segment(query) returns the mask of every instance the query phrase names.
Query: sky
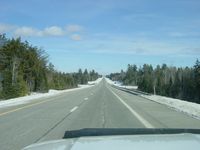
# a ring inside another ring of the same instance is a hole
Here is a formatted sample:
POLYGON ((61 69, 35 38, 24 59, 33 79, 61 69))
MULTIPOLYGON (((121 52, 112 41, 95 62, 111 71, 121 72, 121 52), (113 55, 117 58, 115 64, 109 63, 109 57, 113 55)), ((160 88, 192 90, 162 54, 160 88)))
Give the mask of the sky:
POLYGON ((182 67, 188 66, 190 67, 194 65, 196 59, 200 59, 200 0, 109 0, 19 0, 0 0, 0 33, 6 33, 7 37, 20 37, 35 46, 42 48, 48 53, 50 62, 52 62, 57 70, 65 72, 72 72, 76 71, 80 68, 94 69, 102 74, 107 74, 120 71, 121 69, 126 70, 128 64, 135 64, 141 67, 145 62, 154 66, 165 63, 168 65, 182 67))

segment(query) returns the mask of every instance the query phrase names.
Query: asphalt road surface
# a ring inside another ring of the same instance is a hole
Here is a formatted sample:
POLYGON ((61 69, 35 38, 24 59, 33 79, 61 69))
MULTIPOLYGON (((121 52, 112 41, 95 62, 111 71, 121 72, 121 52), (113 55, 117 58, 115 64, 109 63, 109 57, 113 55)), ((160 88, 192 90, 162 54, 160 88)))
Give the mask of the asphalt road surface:
POLYGON ((66 131, 85 128, 200 128, 200 120, 192 118, 182 113, 171 109, 165 106, 151 101, 141 97, 130 94, 112 87, 103 79, 100 83, 89 88, 68 92, 49 98, 39 99, 26 104, 0 109, 0 149, 5 150, 9 150, 20 149, 28 145, 39 142, 50 140, 61 139, 66 131))

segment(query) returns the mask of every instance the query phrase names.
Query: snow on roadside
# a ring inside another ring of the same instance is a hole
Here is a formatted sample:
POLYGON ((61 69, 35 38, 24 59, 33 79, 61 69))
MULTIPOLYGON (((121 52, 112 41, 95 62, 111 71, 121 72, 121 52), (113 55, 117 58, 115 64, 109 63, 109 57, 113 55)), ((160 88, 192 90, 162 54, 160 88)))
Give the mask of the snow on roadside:
POLYGON ((91 85, 85 84, 78 84, 78 88, 84 88, 91 87, 91 85))
MULTIPOLYGON (((195 118, 200 119, 200 104, 189 102, 182 100, 168 97, 156 95, 139 95, 141 96, 158 103, 163 104, 177 111, 179 111, 187 114, 195 118)), ((107 78, 106 77, 106 81, 110 84, 120 87, 124 87, 118 84, 115 84, 115 82, 107 78)))
MULTIPOLYGON (((63 90, 56 90, 50 89, 48 93, 35 93, 37 92, 31 93, 31 95, 24 96, 22 97, 14 98, 7 100, 3 100, 1 101, 0 99, 0 108, 8 107, 11 106, 15 106, 17 105, 29 103, 30 101, 39 99, 40 98, 47 98, 53 96, 55 96, 59 94, 67 92, 74 91, 82 89, 87 88, 94 86, 95 85, 78 85, 78 88, 69 89, 63 90)), ((97 83, 98 83, 102 80, 98 79, 95 81, 92 82, 97 83)))
POLYGON ((129 89, 136 89, 134 90, 138 89, 138 86, 127 86, 123 85, 118 87, 129 89))
POLYGON ((109 78, 105 78, 106 82, 107 82, 112 85, 114 85, 114 81, 110 80, 109 78))
POLYGON ((200 119, 200 104, 195 103, 191 102, 188 102, 183 100, 172 98, 167 97, 163 96, 155 95, 141 95, 141 96, 156 102, 162 104, 167 105, 167 106, 176 110, 187 114, 198 119, 200 119))
POLYGON ((108 78, 105 78, 106 80, 109 84, 117 86, 122 88, 131 89, 136 89, 139 87, 137 86, 130 86, 122 85, 122 83, 118 81, 113 81, 108 78))
POLYGON ((96 79, 98 80, 92 81, 88 81, 89 86, 90 85, 97 84, 101 81, 102 81, 103 78, 102 77, 100 78, 96 79))

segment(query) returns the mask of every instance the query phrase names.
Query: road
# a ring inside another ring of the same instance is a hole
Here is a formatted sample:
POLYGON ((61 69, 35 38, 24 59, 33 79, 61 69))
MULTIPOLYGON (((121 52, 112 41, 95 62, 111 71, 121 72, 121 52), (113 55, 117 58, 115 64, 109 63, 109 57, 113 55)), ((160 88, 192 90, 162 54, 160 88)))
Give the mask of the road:
POLYGON ((112 87, 103 79, 100 83, 89 88, 68 92, 49 98, 38 99, 29 103, 2 109, 0 109, 0 149, 5 150, 17 150, 33 143, 50 140, 61 139, 66 131, 85 128, 200 128, 200 120, 192 118, 180 112, 171 109, 165 106, 135 95, 133 95, 112 87))

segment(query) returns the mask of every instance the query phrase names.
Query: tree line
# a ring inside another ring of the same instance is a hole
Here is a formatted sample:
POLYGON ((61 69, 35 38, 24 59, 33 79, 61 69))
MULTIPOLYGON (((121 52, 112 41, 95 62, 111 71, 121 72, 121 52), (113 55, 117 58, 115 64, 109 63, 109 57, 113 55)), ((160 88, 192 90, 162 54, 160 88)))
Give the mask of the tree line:
POLYGON ((86 68, 83 73, 81 69, 79 69, 78 72, 72 73, 58 72, 60 71, 55 70, 54 65, 48 61, 48 57, 47 53, 43 50, 35 46, 33 46, 26 41, 24 43, 20 38, 14 39, 15 38, 9 39, 4 35, 0 35, 0 99, 7 99, 26 95, 32 92, 48 92, 49 89, 55 89, 59 90, 77 87, 79 83, 80 84, 86 84, 90 80, 96 80, 100 75, 93 70, 88 72, 86 68))
POLYGON ((161 65, 157 65, 154 69, 153 66, 148 64, 144 64, 143 66, 138 68, 136 65, 131 65, 129 64, 126 71, 121 70, 121 72, 115 73, 111 73, 111 74, 106 77, 108 77, 112 80, 120 81, 121 82, 125 85, 137 85, 139 90, 150 93, 159 94, 157 95, 167 96, 171 97, 185 100, 193 102, 200 103, 200 61, 197 59, 193 67, 180 67, 168 66, 165 64, 161 65))

